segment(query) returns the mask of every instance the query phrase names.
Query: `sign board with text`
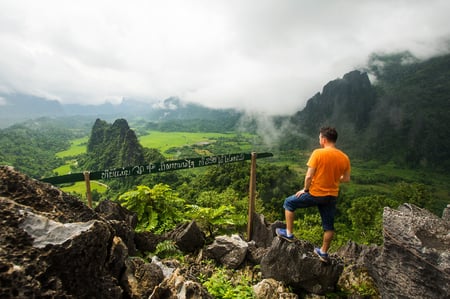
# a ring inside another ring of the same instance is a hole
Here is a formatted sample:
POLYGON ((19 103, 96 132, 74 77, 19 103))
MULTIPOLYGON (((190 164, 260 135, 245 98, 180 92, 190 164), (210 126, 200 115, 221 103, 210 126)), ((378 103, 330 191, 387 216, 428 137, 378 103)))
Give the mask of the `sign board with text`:
MULTIPOLYGON (((202 167, 216 165, 221 165, 248 160, 251 160, 251 153, 237 153, 233 154, 226 154, 214 156, 209 156, 192 158, 188 158, 177 160, 173 160, 150 163, 146 164, 120 168, 108 169, 101 171, 90 172, 89 175, 90 180, 107 180, 117 178, 123 178, 131 176, 136 176, 163 172, 202 167)), ((59 184, 72 182, 85 181, 84 173, 74 173, 65 175, 52 177, 41 179, 41 181, 53 184, 59 184)), ((273 153, 256 153, 257 158, 273 157, 273 153)))

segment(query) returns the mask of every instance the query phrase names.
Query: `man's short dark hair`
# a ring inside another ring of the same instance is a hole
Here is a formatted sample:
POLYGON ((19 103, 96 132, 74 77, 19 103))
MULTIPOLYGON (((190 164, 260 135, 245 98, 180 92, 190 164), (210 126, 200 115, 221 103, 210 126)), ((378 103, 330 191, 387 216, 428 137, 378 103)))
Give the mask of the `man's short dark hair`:
POLYGON ((335 143, 336 143, 338 135, 338 134, 335 128, 331 127, 322 127, 320 130, 320 134, 324 137, 329 141, 335 143))

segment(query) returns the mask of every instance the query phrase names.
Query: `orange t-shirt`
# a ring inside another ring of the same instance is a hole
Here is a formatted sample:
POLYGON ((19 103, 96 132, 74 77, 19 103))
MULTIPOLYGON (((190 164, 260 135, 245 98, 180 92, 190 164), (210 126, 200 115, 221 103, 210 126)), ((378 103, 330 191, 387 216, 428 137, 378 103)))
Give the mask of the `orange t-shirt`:
POLYGON ((316 169, 309 189, 310 194, 314 196, 338 196, 340 180, 342 175, 350 170, 350 161, 347 155, 341 151, 335 148, 321 148, 313 151, 307 163, 307 167, 316 169))

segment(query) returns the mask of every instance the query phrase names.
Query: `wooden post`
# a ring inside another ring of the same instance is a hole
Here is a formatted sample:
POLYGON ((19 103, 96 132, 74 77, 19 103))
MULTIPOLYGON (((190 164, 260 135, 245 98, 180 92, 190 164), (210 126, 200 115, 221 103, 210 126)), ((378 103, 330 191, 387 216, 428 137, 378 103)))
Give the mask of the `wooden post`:
POLYGON ((249 194, 248 219, 247 234, 247 241, 250 241, 252 238, 252 227, 253 215, 255 210, 256 178, 256 161, 257 155, 254 151, 251 154, 251 166, 250 173, 249 194))
POLYGON ((86 195, 88 203, 89 208, 92 208, 92 197, 90 185, 90 173, 89 171, 85 171, 83 172, 86 186, 86 195))

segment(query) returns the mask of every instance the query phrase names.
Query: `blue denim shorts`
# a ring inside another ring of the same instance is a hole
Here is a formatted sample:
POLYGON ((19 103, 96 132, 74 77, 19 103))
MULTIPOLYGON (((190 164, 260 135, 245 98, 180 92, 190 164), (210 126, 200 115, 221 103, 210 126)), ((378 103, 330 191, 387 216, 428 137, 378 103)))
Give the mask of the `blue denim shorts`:
POLYGON ((295 194, 286 198, 283 207, 287 210, 293 212, 299 208, 305 208, 310 207, 317 206, 322 220, 322 227, 324 231, 330 230, 334 230, 334 220, 336 212, 336 196, 315 197, 308 193, 303 193, 300 197, 296 197, 295 194))

